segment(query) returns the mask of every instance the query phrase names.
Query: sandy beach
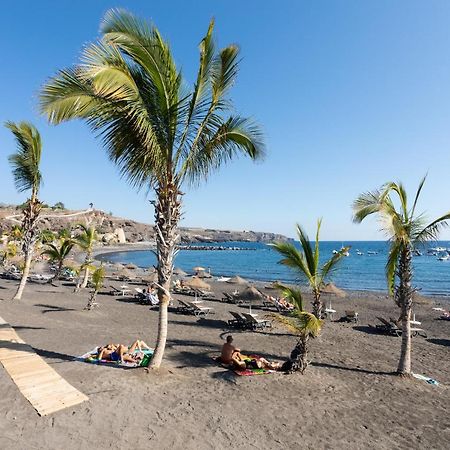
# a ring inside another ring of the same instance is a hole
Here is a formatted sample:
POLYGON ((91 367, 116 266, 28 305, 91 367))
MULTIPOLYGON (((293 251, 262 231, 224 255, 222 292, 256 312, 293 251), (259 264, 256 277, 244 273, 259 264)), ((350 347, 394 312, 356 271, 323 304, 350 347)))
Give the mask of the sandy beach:
MULTIPOLYGON (((111 341, 129 343, 137 337, 153 345, 156 337, 158 312, 127 297, 99 296, 100 307, 90 312, 82 311, 88 297, 88 293, 72 294, 72 287, 30 284, 22 301, 10 302, 16 282, 0 280, 0 315, 66 380, 89 397, 89 401, 45 417, 39 417, 0 365, 0 448, 11 449, 157 448, 188 449, 255 448, 273 449, 298 448, 378 448, 447 449, 450 436, 448 409, 450 397, 449 322, 438 320, 439 314, 431 308, 440 303, 439 299, 423 299, 414 310, 428 336, 413 338, 413 372, 429 375, 440 382, 437 387, 418 380, 403 380, 389 374, 396 368, 400 345, 400 338, 373 334, 367 325, 376 323, 376 316, 390 317, 398 314, 392 301, 379 294, 355 292, 344 298, 329 297, 338 319, 346 309, 356 309, 361 317, 358 325, 327 321, 321 337, 310 344, 312 364, 304 375, 269 374, 265 376, 239 377, 214 363, 211 357, 217 354, 228 333, 229 310, 243 310, 235 305, 210 301, 204 302, 217 312, 203 319, 170 312, 169 335, 164 366, 160 371, 148 373, 147 369, 125 369, 93 365, 72 359, 98 345, 111 341)), ((267 332, 233 331, 235 342, 243 350, 281 361, 287 357, 297 339, 277 323, 267 332)), ((225 283, 213 282, 212 287, 218 296, 235 288, 225 283)), ((262 318, 270 311, 254 309, 262 318)), ((121 282, 107 283, 119 286, 121 282)))

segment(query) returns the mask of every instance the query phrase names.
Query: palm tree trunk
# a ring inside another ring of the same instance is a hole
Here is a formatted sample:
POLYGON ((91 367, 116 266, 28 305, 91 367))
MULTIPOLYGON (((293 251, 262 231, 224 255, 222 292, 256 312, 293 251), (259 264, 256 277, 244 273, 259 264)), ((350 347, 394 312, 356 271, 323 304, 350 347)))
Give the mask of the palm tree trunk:
POLYGON ((19 300, 23 297, 22 296, 29 274, 31 265, 32 257, 33 254, 32 249, 28 249, 26 253, 25 254, 25 265, 23 271, 21 280, 18 288, 14 297, 13 296, 13 300, 19 300))
POLYGON ((98 291, 94 289, 94 290, 91 295, 87 304, 84 309, 84 310, 88 310, 90 311, 95 304, 97 293, 98 291))
POLYGON ((309 363, 307 358, 308 356, 308 351, 307 346, 308 340, 308 336, 301 335, 295 347, 291 353, 289 359, 285 365, 287 368, 286 372, 291 373, 296 371, 300 371, 303 374, 307 367, 309 363))
POLYGON ((412 254, 411 249, 409 246, 401 253, 400 258, 398 271, 400 281, 399 286, 396 292, 396 302, 401 309, 402 329, 402 333, 401 352, 398 366, 397 373, 403 376, 409 376, 411 373, 411 333, 410 318, 411 314, 413 290, 411 285, 412 273, 412 254))
POLYGON ((20 284, 13 300, 20 300, 22 296, 30 270, 34 247, 37 240, 38 232, 37 226, 39 215, 42 205, 37 199, 35 194, 33 191, 32 196, 23 212, 22 228, 23 228, 22 248, 25 255, 25 264, 20 284))
POLYGON ((173 262, 176 243, 178 239, 177 227, 181 213, 181 206, 180 193, 176 185, 169 183, 166 185, 158 188, 156 192, 158 200, 155 206, 155 224, 157 251, 157 259, 159 311, 158 333, 155 351, 151 361, 150 367, 155 368, 160 367, 166 346, 168 323, 168 307, 170 300, 170 285, 173 268, 173 262))
POLYGON ((87 252, 84 264, 86 265, 85 270, 82 282, 78 281, 74 291, 76 293, 81 289, 87 288, 86 287, 88 282, 89 276, 89 269, 88 265, 92 262, 90 258, 90 256, 87 252))
POLYGON ((84 277, 80 287, 82 289, 86 288, 88 282, 89 276, 89 269, 87 266, 85 269, 84 277))
POLYGON ((322 317, 322 309, 323 307, 322 302, 320 298, 320 292, 314 291, 313 293, 314 295, 314 299, 312 304, 313 308, 313 314, 319 319, 323 318, 322 317))

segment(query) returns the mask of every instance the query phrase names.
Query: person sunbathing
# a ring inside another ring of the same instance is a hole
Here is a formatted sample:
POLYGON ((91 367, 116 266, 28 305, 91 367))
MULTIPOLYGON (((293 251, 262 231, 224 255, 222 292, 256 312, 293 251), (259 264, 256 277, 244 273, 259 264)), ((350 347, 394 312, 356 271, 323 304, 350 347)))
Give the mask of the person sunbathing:
POLYGON ((115 344, 111 343, 99 348, 97 354, 97 358, 100 360, 104 359, 105 360, 117 362, 120 361, 121 363, 126 362, 130 362, 134 363, 139 361, 143 355, 136 355, 135 350, 141 351, 145 349, 151 350, 149 346, 142 340, 136 340, 130 347, 120 344, 115 344))
POLYGON ((229 335, 226 342, 222 347, 221 358, 221 362, 225 364, 229 364, 239 370, 252 369, 264 369, 277 370, 281 367, 280 363, 271 362, 264 358, 256 358, 245 355, 241 353, 241 350, 233 345, 233 337, 229 335))

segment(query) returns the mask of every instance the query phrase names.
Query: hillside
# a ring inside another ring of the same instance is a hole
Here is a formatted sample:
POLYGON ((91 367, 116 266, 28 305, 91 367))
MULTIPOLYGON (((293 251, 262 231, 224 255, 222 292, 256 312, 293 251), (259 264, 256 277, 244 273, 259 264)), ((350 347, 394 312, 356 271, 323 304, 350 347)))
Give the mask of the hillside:
MULTIPOLYGON (((40 225, 41 230, 48 229, 55 232, 65 229, 74 227, 79 223, 84 223, 88 220, 95 224, 101 239, 105 244, 130 243, 154 241, 154 229, 152 225, 137 222, 132 220, 110 215, 100 210, 54 210, 50 208, 43 210, 40 225)), ((270 242, 276 240, 288 240, 284 235, 266 232, 222 230, 180 227, 181 243, 218 242, 236 241, 259 242, 270 242)), ((14 225, 20 223, 20 211, 14 207, 0 207, 0 232, 7 231, 14 225)))

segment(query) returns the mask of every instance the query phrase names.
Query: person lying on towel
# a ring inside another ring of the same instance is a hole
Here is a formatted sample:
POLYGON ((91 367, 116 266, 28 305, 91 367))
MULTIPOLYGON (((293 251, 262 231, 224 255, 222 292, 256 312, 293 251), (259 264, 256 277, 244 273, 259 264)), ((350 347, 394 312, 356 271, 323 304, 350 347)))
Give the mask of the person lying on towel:
POLYGON ((130 362, 134 363, 139 361, 142 357, 142 354, 134 354, 135 350, 140 350, 146 349, 151 350, 149 346, 145 342, 141 340, 136 340, 130 347, 120 344, 115 344, 111 343, 104 346, 98 348, 97 359, 102 360, 115 361, 126 362, 130 362))
POLYGON ((271 362, 262 357, 256 358, 248 356, 242 354, 240 349, 235 347, 233 344, 233 337, 229 334, 226 341, 223 345, 220 358, 222 363, 231 365, 238 370, 255 369, 264 369, 277 370, 281 368, 281 363, 271 362))

